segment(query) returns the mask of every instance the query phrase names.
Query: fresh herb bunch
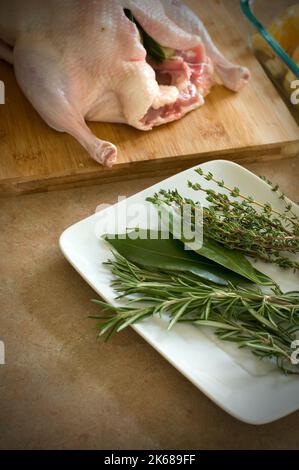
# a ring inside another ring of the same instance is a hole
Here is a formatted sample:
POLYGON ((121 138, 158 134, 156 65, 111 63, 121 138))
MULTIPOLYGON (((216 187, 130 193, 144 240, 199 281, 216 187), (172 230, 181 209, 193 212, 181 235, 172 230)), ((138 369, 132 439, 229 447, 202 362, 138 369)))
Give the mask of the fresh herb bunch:
MULTIPOLYGON (((206 199, 209 203, 209 207, 203 207, 204 234, 208 237, 229 248, 240 251, 244 254, 268 262, 275 263, 283 268, 299 269, 299 263, 285 255, 285 251, 293 254, 299 252, 299 217, 295 214, 292 202, 287 202, 284 194, 280 191, 278 186, 264 179, 271 187, 272 191, 276 193, 279 199, 284 202, 285 210, 281 213, 277 211, 268 203, 262 203, 249 196, 242 195, 238 187, 231 188, 225 185, 224 180, 217 180, 211 172, 205 173, 199 168, 194 170, 207 181, 213 181, 218 187, 226 189, 229 194, 225 194, 211 189, 205 188, 199 183, 188 182, 188 186, 196 191, 203 191, 206 195, 206 199)), ((148 200, 157 206, 164 203, 172 207, 181 213, 185 204, 189 204, 194 221, 194 213, 201 207, 199 203, 189 198, 182 197, 177 190, 161 190, 148 200)))
POLYGON ((129 300, 127 305, 123 307, 114 307, 102 301, 94 300, 94 302, 104 307, 104 314, 91 317, 100 320, 98 326, 99 336, 106 335, 108 339, 113 333, 118 332, 130 325, 151 316, 158 314, 167 314, 170 318, 169 329, 178 322, 189 322, 196 325, 213 327, 217 336, 222 340, 236 343, 241 348, 247 347, 258 357, 276 359, 277 365, 285 371, 299 373, 299 369, 294 367, 291 362, 291 356, 294 351, 291 346, 299 329, 299 292, 282 293, 277 287, 266 295, 258 287, 247 288, 235 287, 231 285, 225 287, 202 281, 195 275, 191 273, 155 272, 135 265, 119 254, 114 251, 114 259, 106 263, 109 267, 115 278, 112 285, 121 298, 125 297, 129 300))

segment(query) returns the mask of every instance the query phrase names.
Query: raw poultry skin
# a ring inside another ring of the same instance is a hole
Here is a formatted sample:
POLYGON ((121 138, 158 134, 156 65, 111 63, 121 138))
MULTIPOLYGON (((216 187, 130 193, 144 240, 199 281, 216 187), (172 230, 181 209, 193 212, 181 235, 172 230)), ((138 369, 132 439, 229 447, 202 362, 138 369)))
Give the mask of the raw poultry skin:
POLYGON ((18 82, 24 93, 48 125, 57 130, 68 133, 78 140, 94 160, 111 167, 116 160, 117 150, 112 143, 101 140, 92 133, 84 120, 125 123, 142 130, 150 130, 155 126, 179 119, 188 112, 200 106, 213 83, 214 71, 226 87, 237 92, 248 82, 249 74, 247 69, 231 63, 216 48, 202 23, 194 13, 179 0, 0 0, 0 58, 13 64, 18 82), (141 42, 137 27, 125 14, 124 9, 129 10, 148 35, 161 45, 175 50, 175 56, 157 64, 148 56, 141 42))

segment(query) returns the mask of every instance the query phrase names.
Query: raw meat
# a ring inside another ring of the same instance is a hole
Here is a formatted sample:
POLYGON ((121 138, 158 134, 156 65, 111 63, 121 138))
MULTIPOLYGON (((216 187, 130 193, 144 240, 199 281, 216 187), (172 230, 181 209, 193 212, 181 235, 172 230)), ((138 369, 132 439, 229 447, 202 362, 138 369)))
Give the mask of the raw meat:
POLYGON ((154 127, 180 118, 190 111, 201 106, 214 81, 214 71, 226 87, 238 92, 250 78, 247 69, 231 63, 223 57, 212 41, 200 20, 188 7, 178 0, 33 0, 0 0, 0 58, 13 64, 18 82, 24 93, 45 121, 54 129, 68 133, 77 139, 95 160, 107 166, 113 166, 118 152, 112 143, 104 141, 93 135, 84 120, 125 123, 142 130, 149 130, 154 127), (125 9, 130 11, 134 18, 147 34, 161 46, 173 49, 172 57, 161 62, 154 61, 147 53, 142 44, 138 27, 126 15, 125 9))

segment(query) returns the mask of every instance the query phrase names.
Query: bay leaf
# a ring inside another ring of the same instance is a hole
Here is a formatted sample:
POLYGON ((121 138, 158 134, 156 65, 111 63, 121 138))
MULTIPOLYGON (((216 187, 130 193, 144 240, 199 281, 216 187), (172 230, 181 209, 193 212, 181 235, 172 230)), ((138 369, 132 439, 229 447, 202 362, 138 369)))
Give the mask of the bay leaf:
MULTIPOLYGON (((230 249, 213 240, 204 234, 203 234, 202 241, 202 246, 199 248, 193 248, 199 244, 191 240, 187 240, 184 236, 184 223, 183 218, 180 213, 171 206, 164 203, 159 205, 158 210, 163 229, 171 232, 175 238, 181 241, 184 245, 198 254, 247 279, 257 284, 266 285, 273 285, 274 283, 272 279, 263 273, 254 268, 248 259, 239 251, 230 249)), ((204 232, 204 227, 202 227, 203 231, 204 232)))
POLYGON ((102 237, 119 253, 127 259, 137 265, 142 267, 164 271, 185 272, 192 273, 203 279, 213 282, 220 285, 226 285, 229 283, 238 284, 248 282, 243 277, 208 259, 190 250, 185 250, 183 244, 178 240, 167 234, 168 239, 163 238, 162 232, 151 232, 151 239, 148 235, 148 231, 140 229, 136 229, 125 234, 106 234, 102 237))

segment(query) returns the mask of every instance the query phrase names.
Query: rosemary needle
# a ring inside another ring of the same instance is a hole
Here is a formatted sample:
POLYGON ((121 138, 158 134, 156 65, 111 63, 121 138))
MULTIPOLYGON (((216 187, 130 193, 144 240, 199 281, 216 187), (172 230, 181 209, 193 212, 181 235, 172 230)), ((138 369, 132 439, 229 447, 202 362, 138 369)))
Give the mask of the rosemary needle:
POLYGON ((108 337, 134 323, 157 314, 167 314, 170 320, 169 329, 178 322, 187 322, 197 325, 212 327, 216 335, 222 340, 236 343, 240 348, 247 347, 258 357, 275 359, 279 367, 286 371, 299 373, 299 369, 292 364, 291 359, 293 351, 292 343, 296 338, 296 334, 299 330, 299 291, 283 293, 277 288, 266 294, 257 287, 236 287, 232 285, 225 287, 203 282, 196 276, 189 273, 153 272, 137 266, 116 252, 113 259, 106 263, 115 277, 112 284, 119 297, 124 297, 129 301, 124 307, 114 307, 102 301, 93 300, 104 307, 104 314, 92 317, 101 321, 98 324, 99 336, 107 334, 108 337))

